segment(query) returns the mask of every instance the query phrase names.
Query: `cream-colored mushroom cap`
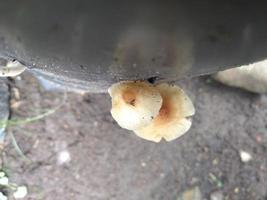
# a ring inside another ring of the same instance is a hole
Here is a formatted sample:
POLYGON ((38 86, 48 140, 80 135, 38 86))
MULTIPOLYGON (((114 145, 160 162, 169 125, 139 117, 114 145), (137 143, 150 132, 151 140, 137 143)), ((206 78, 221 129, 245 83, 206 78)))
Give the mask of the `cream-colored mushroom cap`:
POLYGON ((21 62, 14 60, 16 61, 8 61, 6 65, 7 66, 3 66, 1 67, 0 65, 0 77, 12 77, 20 75, 22 73, 26 70, 26 67, 20 63, 21 62))
POLYGON ((147 125, 151 122, 153 118, 157 116, 162 105, 162 98, 156 88, 151 84, 145 82, 137 81, 127 81, 123 82, 117 83, 111 86, 108 91, 112 99, 112 106, 111 113, 113 117, 121 127, 126 129, 133 130, 138 129, 147 125))
POLYGON ((156 86, 161 95, 163 99, 163 103, 158 116, 152 120, 152 122, 147 126, 133 131, 140 137, 150 141, 159 142, 163 137, 167 141, 173 140, 181 136, 189 130, 191 126, 191 120, 187 118, 195 114, 195 109, 192 102, 188 96, 183 92, 183 90, 176 86, 171 86, 167 84, 161 84, 156 86))
POLYGON ((252 64, 234 68, 219 72, 212 77, 216 79, 216 80, 224 84, 231 86, 245 89, 252 92, 259 93, 266 93, 267 91, 267 59, 262 61, 258 62, 252 64))

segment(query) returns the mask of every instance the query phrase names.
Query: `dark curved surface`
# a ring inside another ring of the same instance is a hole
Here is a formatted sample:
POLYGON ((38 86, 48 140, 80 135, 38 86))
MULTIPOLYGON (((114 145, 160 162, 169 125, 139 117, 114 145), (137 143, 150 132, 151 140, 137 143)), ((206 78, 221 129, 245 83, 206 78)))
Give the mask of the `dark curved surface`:
POLYGON ((107 1, 77 0, 73 1, 61 0, 56 1, 52 0, 29 0, 25 1, 13 0, 0 0, 0 56, 9 59, 17 59, 29 67, 45 74, 58 80, 66 81, 71 80, 78 84, 87 86, 92 91, 104 91, 110 83, 120 80, 131 79, 145 79, 151 77, 157 77, 168 80, 175 80, 187 76, 193 76, 212 72, 261 60, 267 57, 267 30, 265 21, 267 16, 267 3, 262 2, 242 0, 206 1, 159 0, 151 1, 127 1, 119 0, 107 1))

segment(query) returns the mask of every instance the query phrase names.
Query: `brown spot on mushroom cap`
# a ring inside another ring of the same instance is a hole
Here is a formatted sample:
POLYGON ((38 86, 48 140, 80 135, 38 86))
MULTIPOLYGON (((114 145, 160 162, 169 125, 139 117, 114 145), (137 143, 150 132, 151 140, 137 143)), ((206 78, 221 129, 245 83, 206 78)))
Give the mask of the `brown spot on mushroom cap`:
POLYGON ((153 118, 157 116, 161 107, 162 103, 162 98, 157 90, 153 85, 146 82, 138 81, 125 81, 112 85, 109 90, 109 93, 112 98, 112 106, 111 113, 113 117, 118 123, 122 127, 131 130, 137 129, 143 127, 147 125, 151 122, 153 118))
POLYGON ((134 131, 138 136, 151 141, 158 142, 163 138, 168 141, 170 141, 179 137, 185 133, 191 126, 191 121, 187 118, 195 114, 194 106, 189 98, 179 87, 175 86, 170 86, 167 84, 161 84, 157 86, 157 87, 163 99, 163 103, 158 116, 156 116, 148 126, 139 129, 134 131))
POLYGON ((163 103, 161 108, 159 112, 159 115, 153 120, 155 120, 155 124, 159 125, 160 126, 162 124, 166 123, 171 120, 173 116, 175 113, 175 111, 172 104, 171 100, 166 96, 162 96, 163 100, 163 103))
POLYGON ((133 105, 131 106, 135 106, 136 100, 136 96, 137 96, 135 91, 130 89, 128 89, 122 93, 122 97, 124 101, 128 104, 133 105))

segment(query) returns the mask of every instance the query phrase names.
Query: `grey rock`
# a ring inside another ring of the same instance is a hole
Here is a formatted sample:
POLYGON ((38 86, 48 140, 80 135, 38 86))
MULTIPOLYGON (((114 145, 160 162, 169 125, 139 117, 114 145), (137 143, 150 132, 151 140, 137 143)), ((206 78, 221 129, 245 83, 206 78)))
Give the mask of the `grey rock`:
POLYGON ((224 198, 222 191, 216 191, 210 194, 210 200, 223 200, 224 198))
POLYGON ((200 190, 198 186, 194 186, 196 187, 190 188, 188 189, 178 196, 177 200, 202 200, 202 195, 200 190))

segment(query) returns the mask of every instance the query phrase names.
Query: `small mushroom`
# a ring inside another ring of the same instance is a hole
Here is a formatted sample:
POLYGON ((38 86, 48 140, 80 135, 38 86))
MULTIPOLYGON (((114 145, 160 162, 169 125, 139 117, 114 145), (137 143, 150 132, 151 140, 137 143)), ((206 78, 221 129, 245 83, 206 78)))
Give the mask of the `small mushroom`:
POLYGON ((156 86, 161 95, 163 99, 162 107, 159 112, 159 115, 154 118, 150 124, 144 127, 134 130, 137 136, 150 141, 159 142, 163 137, 167 141, 173 140, 181 136, 189 130, 191 126, 192 122, 187 118, 195 114, 195 109, 192 102, 189 97, 185 94, 183 90, 176 86, 171 86, 167 84, 163 83, 156 86))
POLYGON ((157 116, 159 112, 162 105, 162 98, 160 94, 155 87, 151 84, 145 82, 139 81, 125 81, 123 82, 117 83, 111 86, 108 91, 112 99, 112 106, 111 113, 113 117, 121 127, 126 129, 133 130, 146 126, 151 122, 153 118, 157 116))
POLYGON ((19 62, 20 61, 14 60, 16 61, 8 61, 6 65, 6 66, 1 67, 0 65, 0 77, 12 77, 20 75, 22 73, 26 70, 26 67, 19 62))
POLYGON ((245 89, 252 92, 259 93, 266 93, 267 91, 267 60, 262 61, 258 62, 252 64, 234 68, 219 72, 213 76, 214 79, 224 84, 231 86, 245 89))

